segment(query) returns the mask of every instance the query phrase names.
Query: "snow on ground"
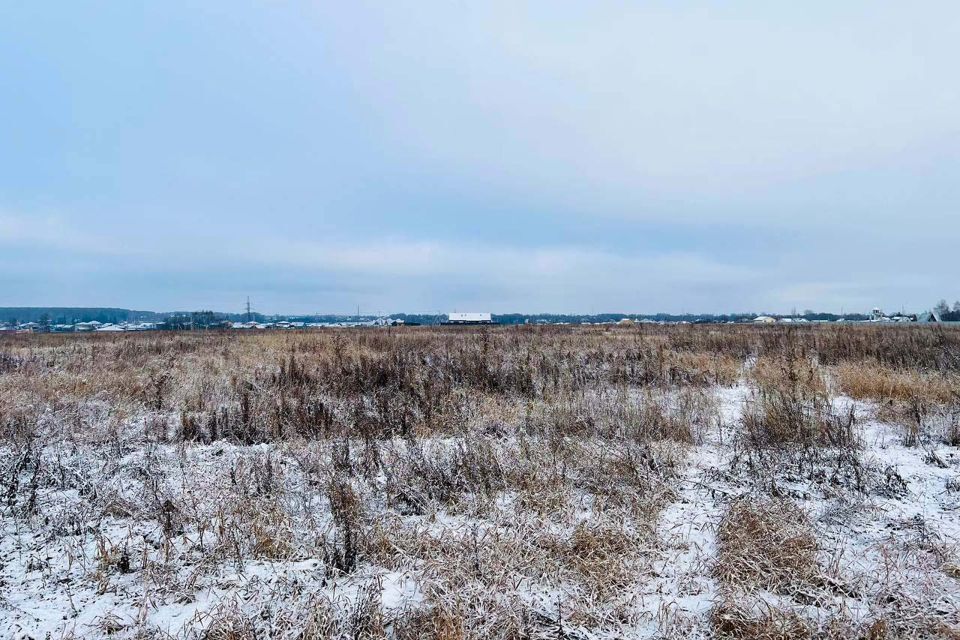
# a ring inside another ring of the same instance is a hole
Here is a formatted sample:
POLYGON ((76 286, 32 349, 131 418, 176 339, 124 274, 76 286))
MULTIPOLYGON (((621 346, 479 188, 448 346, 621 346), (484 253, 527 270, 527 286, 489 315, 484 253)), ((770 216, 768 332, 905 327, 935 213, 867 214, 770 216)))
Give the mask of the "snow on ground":
MULTIPOLYGON (((20 639, 121 636, 142 628, 176 638, 200 635, 222 611, 234 609, 265 614, 286 604, 308 607, 319 599, 336 608, 353 609, 372 589, 386 615, 414 607, 424 600, 421 562, 398 568, 363 566, 346 577, 331 578, 321 556, 261 557, 243 562, 207 557, 202 533, 188 526, 166 544, 155 522, 136 523, 123 506, 134 501, 130 480, 139 468, 175 463, 175 446, 128 451, 102 469, 85 469, 82 454, 65 449, 45 454, 58 457, 64 473, 78 479, 37 489, 37 516, 29 520, 11 517, 12 497, 3 505, 0 542, 0 637, 20 639), (91 490, 115 494, 116 508, 112 517, 89 519, 81 493, 91 490), (144 570, 115 570, 124 561, 144 570), (98 478, 98 486, 86 486, 83 478, 98 478), (170 569, 164 558, 177 557, 170 569)), ((882 604, 904 616, 922 615, 924 606, 946 620, 960 619, 960 565, 956 564, 960 530, 960 450, 942 444, 906 447, 899 427, 876 420, 873 405, 839 397, 836 408, 855 407, 862 462, 903 489, 858 496, 843 491, 831 492, 794 477, 783 482, 814 522, 821 562, 844 588, 818 604, 791 602, 775 594, 755 593, 759 600, 798 611, 810 619, 842 612, 856 624, 875 619, 882 604)), ((690 446, 673 489, 673 500, 663 509, 655 528, 659 539, 646 575, 632 587, 633 613, 627 630, 632 637, 708 637, 708 618, 722 591, 712 573, 717 554, 716 531, 731 499, 753 490, 730 471, 733 441, 750 387, 716 388, 717 419, 702 430, 702 441, 690 446)), ((216 445, 188 447, 186 464, 194 471, 244 463, 253 455, 283 457, 281 448, 263 445, 248 448, 216 445)), ((421 521, 434 539, 462 539, 492 526, 479 515, 440 511, 428 516, 410 516, 404 522, 421 521)), ((529 580, 516 583, 519 599, 549 617, 556 602, 570 596, 529 580)), ((329 526, 328 514, 319 514, 320 504, 304 504, 294 510, 307 522, 313 517, 318 531, 329 526)), ((307 480, 289 464, 283 481, 304 486, 307 480)), ((509 498, 494 506, 494 514, 510 511, 509 498)), ((179 476, 168 472, 161 482, 175 482, 179 476)), ((578 518, 591 518, 586 506, 578 518)))

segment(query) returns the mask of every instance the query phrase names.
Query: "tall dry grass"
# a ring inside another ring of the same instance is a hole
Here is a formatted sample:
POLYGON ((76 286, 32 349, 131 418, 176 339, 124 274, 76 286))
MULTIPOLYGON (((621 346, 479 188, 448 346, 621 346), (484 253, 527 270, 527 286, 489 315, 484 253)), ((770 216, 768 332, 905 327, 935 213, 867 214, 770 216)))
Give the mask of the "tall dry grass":
MULTIPOLYGON (((232 576, 257 576, 264 566, 317 565, 297 576, 242 583, 247 599, 225 601, 197 615, 206 637, 381 637, 485 638, 621 636, 645 623, 636 611, 636 593, 662 576, 662 510, 683 500, 686 456, 701 443, 713 447, 723 418, 715 387, 745 383, 755 389, 741 423, 735 424, 735 471, 748 470, 763 499, 733 502, 719 528, 718 583, 793 595, 804 588, 825 591, 807 518, 781 494, 783 474, 826 487, 865 486, 876 480, 859 460, 852 415, 833 411, 831 373, 866 369, 917 377, 910 393, 940 394, 935 378, 957 375, 958 333, 915 327, 572 327, 423 328, 246 333, 0 336, 0 514, 18 530, 37 532, 37 557, 50 589, 94 583, 101 593, 159 603, 191 603, 201 590, 219 588, 232 576), (378 586, 386 574, 414 572, 423 591, 407 611, 389 610, 378 586), (69 558, 69 569, 44 566, 51 544, 69 558), (535 607, 530 594, 557 599, 535 607), (329 591, 350 596, 328 601, 329 591)), ((800 637, 821 632, 786 611, 757 616, 732 598, 714 609, 713 632, 726 637, 800 637)), ((151 637, 144 622, 105 614, 94 627, 74 632, 151 637)), ((709 478, 739 479, 724 463, 709 478)))

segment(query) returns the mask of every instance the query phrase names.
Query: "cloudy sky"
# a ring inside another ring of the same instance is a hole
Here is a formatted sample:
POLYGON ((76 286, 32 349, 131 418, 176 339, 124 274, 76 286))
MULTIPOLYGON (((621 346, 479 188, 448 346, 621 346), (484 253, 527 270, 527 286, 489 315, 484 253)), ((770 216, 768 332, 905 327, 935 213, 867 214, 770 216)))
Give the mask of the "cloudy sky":
POLYGON ((264 312, 437 311, 707 312, 926 308, 942 297, 960 298, 960 81, 960 4, 953 2, 586 2, 314 1, 6 2, 0 20, 0 306, 60 305, 239 311, 247 295, 264 312))

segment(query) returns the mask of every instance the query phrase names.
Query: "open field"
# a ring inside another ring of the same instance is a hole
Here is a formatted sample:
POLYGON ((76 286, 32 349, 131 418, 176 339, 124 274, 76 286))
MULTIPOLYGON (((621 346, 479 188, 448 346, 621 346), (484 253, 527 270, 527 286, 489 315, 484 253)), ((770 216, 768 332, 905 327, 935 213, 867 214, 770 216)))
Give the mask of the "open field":
POLYGON ((0 638, 297 638, 484 638, 960 638, 960 330, 931 327, 639 326, 457 329, 422 328, 293 332, 0 337, 0 638))

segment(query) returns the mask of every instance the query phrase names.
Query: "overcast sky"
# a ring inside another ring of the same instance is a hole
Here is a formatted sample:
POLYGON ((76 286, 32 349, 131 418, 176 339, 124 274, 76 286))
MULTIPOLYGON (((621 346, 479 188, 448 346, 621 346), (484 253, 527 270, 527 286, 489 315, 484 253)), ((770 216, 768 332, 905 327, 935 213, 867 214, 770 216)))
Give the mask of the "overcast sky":
POLYGON ((248 294, 263 312, 440 311, 547 312, 702 312, 928 308, 941 297, 960 298, 960 2, 643 2, 219 1, 165 2, 5 2, 0 17, 0 306, 115 306, 160 310, 209 308, 239 312, 248 294))

